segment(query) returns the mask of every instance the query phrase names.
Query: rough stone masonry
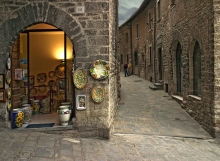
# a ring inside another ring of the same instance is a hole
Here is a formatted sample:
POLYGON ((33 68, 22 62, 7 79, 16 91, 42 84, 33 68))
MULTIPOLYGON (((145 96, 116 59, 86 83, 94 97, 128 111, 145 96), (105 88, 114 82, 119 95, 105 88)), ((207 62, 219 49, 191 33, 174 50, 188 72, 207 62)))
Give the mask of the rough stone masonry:
MULTIPOLYGON (((118 103, 118 69, 117 50, 116 45, 117 39, 118 17, 117 19, 118 0, 100 0, 96 1, 90 0, 38 0, 1 0, 0 5, 0 57, 0 74, 6 74, 6 61, 12 45, 20 33, 26 29, 26 28, 39 23, 46 23, 64 31, 74 45, 75 54, 73 63, 76 68, 82 68, 87 70, 88 78, 88 83, 85 89, 81 90, 75 89, 75 95, 82 94, 87 95, 87 109, 83 111, 76 111, 75 123, 79 131, 83 133, 84 136, 96 136, 109 138, 111 133, 113 119, 118 103), (109 62, 110 70, 108 78, 99 82, 90 76, 89 69, 90 65, 97 59, 102 59, 109 62), (92 88, 96 85, 102 85, 105 89, 105 100, 99 104, 93 102, 90 94, 92 88)), ((7 110, 7 104, 8 100, 5 102, 0 102, 0 127, 10 127, 9 113, 7 110)), ((10 88, 10 84, 4 83, 6 84, 5 89, 10 88)), ((13 90, 12 92, 12 99, 13 97, 13 90)))

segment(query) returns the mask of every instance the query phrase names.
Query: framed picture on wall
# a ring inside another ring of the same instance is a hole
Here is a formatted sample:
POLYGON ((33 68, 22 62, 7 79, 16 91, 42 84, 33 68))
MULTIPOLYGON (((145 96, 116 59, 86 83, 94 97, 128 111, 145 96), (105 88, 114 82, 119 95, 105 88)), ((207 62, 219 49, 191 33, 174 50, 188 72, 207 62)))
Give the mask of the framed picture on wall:
POLYGON ((67 92, 69 90, 68 81, 68 79, 66 79, 67 84, 65 86, 65 79, 57 79, 56 86, 57 84, 57 91, 61 91, 62 92, 63 91, 64 93, 65 89, 67 89, 67 92))
POLYGON ((76 109, 79 110, 85 110, 86 108, 86 95, 77 95, 76 100, 76 109))
POLYGON ((4 89, 5 87, 5 75, 4 74, 0 74, 0 89, 4 89))
POLYGON ((23 76, 23 72, 22 69, 18 68, 20 69, 15 69, 15 80, 22 80, 23 76))
POLYGON ((6 93, 5 89, 0 89, 0 102, 6 102, 6 93))

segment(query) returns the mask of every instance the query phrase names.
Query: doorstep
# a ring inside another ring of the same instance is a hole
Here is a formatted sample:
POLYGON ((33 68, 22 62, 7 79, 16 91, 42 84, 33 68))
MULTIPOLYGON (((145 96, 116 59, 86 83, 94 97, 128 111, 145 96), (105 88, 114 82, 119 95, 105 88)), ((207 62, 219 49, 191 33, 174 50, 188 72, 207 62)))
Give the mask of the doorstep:
POLYGON ((25 127, 29 124, 23 124, 23 125, 22 127, 13 129, 14 130, 29 131, 36 131, 40 132, 51 131, 59 131, 72 130, 76 130, 76 127, 72 125, 62 126, 56 125, 52 127, 48 127, 36 128, 27 128, 25 127))

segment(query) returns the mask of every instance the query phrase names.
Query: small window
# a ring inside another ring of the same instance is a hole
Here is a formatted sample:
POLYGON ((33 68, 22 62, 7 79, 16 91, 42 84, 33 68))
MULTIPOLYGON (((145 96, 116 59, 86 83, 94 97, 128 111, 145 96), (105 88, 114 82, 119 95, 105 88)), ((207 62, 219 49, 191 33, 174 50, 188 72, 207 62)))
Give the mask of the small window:
POLYGON ((126 43, 128 43, 128 33, 126 33, 126 43))
POLYGON ((157 10, 158 16, 158 20, 160 20, 161 16, 161 5, 159 0, 157 3, 157 10))
POLYGON ((139 38, 139 27, 137 23, 136 26, 136 38, 139 38))

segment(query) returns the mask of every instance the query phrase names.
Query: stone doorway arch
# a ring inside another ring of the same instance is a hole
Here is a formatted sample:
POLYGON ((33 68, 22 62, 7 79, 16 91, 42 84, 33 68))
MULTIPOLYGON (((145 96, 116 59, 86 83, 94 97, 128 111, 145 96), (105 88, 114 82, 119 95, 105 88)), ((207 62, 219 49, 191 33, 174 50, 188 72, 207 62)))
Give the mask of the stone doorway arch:
MULTIPOLYGON (((37 2, 33 3, 30 3, 21 7, 14 12, 10 15, 8 17, 0 26, 0 45, 3 50, 0 52, 3 58, 6 58, 0 60, 2 65, 1 69, 1 73, 7 73, 6 62, 7 58, 9 57, 10 49, 13 45, 19 34, 24 31, 29 27, 36 24, 43 23, 49 24, 65 32, 65 33, 69 38, 74 46, 74 60, 73 64, 77 67, 77 62, 78 57, 83 57, 87 56, 87 42, 81 24, 77 21, 75 17, 68 13, 64 11, 60 7, 48 2, 37 2)), ((5 118, 1 118, 2 122, 0 123, 4 128, 5 126, 10 127, 11 125, 10 120, 9 111, 5 110, 5 118)), ((6 99, 6 103, 2 105, 4 109, 8 109, 7 108, 8 101, 6 99)), ((6 90, 10 88, 10 84, 6 84, 6 90)))

